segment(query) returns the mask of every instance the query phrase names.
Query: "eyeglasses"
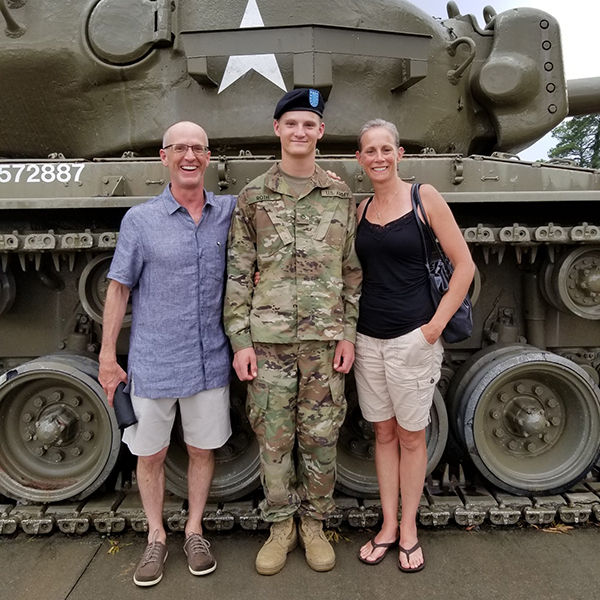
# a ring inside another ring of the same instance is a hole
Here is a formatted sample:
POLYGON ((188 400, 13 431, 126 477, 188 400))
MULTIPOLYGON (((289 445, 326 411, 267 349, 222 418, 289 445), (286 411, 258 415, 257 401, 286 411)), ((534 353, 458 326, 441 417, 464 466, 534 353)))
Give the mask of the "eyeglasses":
POLYGON ((206 154, 210 151, 208 146, 200 145, 174 144, 169 144, 162 149, 166 150, 170 148, 176 154, 186 154, 189 148, 197 156, 201 156, 206 154))

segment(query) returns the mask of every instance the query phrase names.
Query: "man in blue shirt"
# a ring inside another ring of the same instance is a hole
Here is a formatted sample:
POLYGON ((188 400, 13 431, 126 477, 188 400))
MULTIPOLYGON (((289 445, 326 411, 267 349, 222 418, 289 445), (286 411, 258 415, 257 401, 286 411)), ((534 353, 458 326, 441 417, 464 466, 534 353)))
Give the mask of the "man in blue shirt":
POLYGON ((134 455, 138 455, 137 480, 149 528, 148 545, 134 575, 135 585, 150 586, 160 582, 167 554, 163 514, 165 473, 164 464, 177 405, 180 410, 189 459, 188 478, 189 511, 184 548, 193 575, 205 575, 215 570, 216 562, 202 533, 202 517, 214 469, 213 449, 221 447, 231 434, 229 414, 230 351, 221 320, 224 286, 226 240, 236 199, 232 196, 216 196, 204 189, 204 176, 210 157, 207 135, 201 127, 191 122, 179 122, 165 132, 160 153, 162 163, 169 168, 171 183, 160 195, 130 209, 122 220, 117 247, 108 276, 111 281, 107 293, 103 321, 103 341, 100 356, 100 381, 112 406, 115 388, 121 381, 127 382, 138 423, 126 429, 123 438, 134 455), (132 298, 132 326, 127 374, 116 362, 116 344, 130 294, 132 298))

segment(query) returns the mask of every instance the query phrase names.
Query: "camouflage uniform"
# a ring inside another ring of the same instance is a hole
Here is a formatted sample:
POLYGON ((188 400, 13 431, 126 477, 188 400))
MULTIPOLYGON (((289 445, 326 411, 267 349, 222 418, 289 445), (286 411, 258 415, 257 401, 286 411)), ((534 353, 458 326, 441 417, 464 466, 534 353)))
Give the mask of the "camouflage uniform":
POLYGON ((319 166, 302 194, 296 198, 281 173, 277 164, 266 173, 252 182, 240 193, 231 226, 228 253, 228 276, 224 316, 226 329, 235 352, 254 345, 258 363, 258 374, 249 387, 247 410, 251 424, 258 437, 261 451, 261 473, 266 499, 262 504, 263 518, 273 522, 286 519, 297 511, 321 520, 332 511, 337 436, 347 408, 343 394, 343 375, 334 371, 332 366, 336 341, 345 339, 354 343, 360 284, 363 276, 354 248, 356 224, 354 199, 346 184, 332 180, 319 166), (296 438, 298 442, 298 469, 295 473, 292 454, 296 438), (256 269, 260 270, 260 282, 254 290, 252 278, 256 269))

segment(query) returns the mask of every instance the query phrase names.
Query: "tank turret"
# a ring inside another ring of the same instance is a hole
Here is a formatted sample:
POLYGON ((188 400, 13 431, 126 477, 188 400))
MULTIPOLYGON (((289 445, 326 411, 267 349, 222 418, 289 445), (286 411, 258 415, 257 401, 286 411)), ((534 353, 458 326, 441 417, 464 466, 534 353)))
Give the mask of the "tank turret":
POLYGON ((462 15, 455 2, 448 3, 448 19, 437 21, 405 0, 374 0, 358 3, 353 0, 304 0, 231 0, 225 9, 207 0, 101 0, 91 3, 80 0, 49 0, 43 4, 24 0, 3 0, 8 28, 0 38, 0 73, 3 83, 3 118, 0 124, 0 157, 41 157, 57 152, 69 157, 115 156, 126 150, 155 155, 163 129, 182 117, 204 123, 214 148, 223 154, 246 149, 258 154, 272 149, 270 118, 273 106, 284 90, 302 86, 318 87, 326 97, 327 134, 321 149, 327 153, 353 150, 355 133, 364 121, 377 115, 397 123, 407 150, 488 154, 495 150, 515 153, 545 135, 568 114, 567 90, 564 76, 559 27, 555 19, 540 10, 515 8, 499 14, 486 7, 482 27, 473 15, 462 15))

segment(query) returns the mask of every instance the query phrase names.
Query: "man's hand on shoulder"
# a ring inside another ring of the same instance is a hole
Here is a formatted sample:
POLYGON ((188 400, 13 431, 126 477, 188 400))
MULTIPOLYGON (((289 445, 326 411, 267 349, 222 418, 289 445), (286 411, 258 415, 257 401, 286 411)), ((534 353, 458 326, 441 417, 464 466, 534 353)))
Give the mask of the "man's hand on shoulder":
POLYGON ((257 375, 257 363, 255 351, 252 347, 250 347, 238 351, 234 354, 233 365, 235 371, 240 381, 252 381, 257 375))
POLYGON ((354 344, 347 340, 341 340, 337 342, 334 358, 334 369, 338 372, 348 374, 354 362, 354 344))
POLYGON ((99 377, 99 381, 106 393, 109 406, 113 406, 114 393, 118 385, 121 381, 127 383, 127 374, 120 366, 117 362, 116 357, 104 358, 101 353, 100 358, 99 377))

